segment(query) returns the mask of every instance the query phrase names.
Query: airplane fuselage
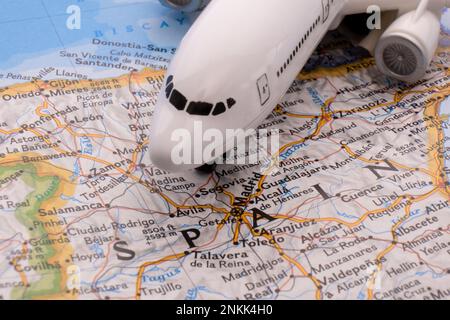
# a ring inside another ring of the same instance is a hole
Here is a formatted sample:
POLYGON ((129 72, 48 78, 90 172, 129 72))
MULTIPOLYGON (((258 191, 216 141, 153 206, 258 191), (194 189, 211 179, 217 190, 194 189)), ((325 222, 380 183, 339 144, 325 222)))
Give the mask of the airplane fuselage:
MULTIPOLYGON (((201 163, 181 164, 173 164, 171 153, 176 143, 170 139, 174 131, 181 128, 193 132, 195 123, 202 122, 203 130, 214 129, 223 132, 227 129, 242 129, 255 128, 271 113, 288 89, 326 33, 337 19, 345 15, 357 12, 365 12, 369 5, 378 4, 384 10, 398 9, 404 12, 416 8, 420 0, 401 1, 401 3, 389 0, 313 0, 214 0, 202 13, 184 38, 167 72, 167 78, 164 89, 160 94, 152 126, 151 147, 155 151, 151 153, 152 162, 157 166, 173 171, 192 169, 198 167, 201 163)), ((213 156, 209 159, 202 159, 206 162, 214 160, 213 156)), ((445 0, 436 0, 438 6, 445 0)))

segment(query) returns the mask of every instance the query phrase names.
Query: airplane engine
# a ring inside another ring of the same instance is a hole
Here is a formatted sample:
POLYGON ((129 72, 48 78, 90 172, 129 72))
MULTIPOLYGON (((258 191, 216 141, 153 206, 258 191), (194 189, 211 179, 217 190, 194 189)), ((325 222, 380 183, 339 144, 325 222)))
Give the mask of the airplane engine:
POLYGON ((375 50, 375 57, 379 70, 387 75, 405 82, 415 82, 423 78, 431 62, 438 45, 440 32, 440 21, 438 16, 425 8, 410 12, 400 17, 390 25, 381 37, 375 50))
POLYGON ((160 1, 163 6, 178 10, 185 12, 192 12, 200 10, 207 6, 207 4, 211 1, 209 0, 160 0, 160 1))

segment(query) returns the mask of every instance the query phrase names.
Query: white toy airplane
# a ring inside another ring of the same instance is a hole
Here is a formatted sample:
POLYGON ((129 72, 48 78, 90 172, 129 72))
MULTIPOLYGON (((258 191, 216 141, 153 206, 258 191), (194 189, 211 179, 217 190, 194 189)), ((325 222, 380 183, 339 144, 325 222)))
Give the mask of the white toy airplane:
MULTIPOLYGON (((383 32, 375 31, 369 36, 376 45, 375 58, 381 72, 402 81, 411 82, 421 79, 430 63, 438 45, 440 30, 440 17, 447 0, 212 0, 198 18, 184 38, 168 70, 165 82, 156 107, 150 135, 150 157, 153 164, 160 168, 173 172, 188 170, 200 167, 205 163, 214 161, 214 156, 201 163, 175 163, 172 159, 172 153, 177 143, 171 139, 173 132, 181 128, 193 132, 195 122, 201 121, 204 130, 216 129, 224 133, 226 129, 241 129, 256 128, 270 114, 287 91, 328 30, 337 28, 345 16, 360 13, 366 13, 369 6, 376 5, 384 12, 394 12, 396 18, 389 20, 389 27, 383 32)), ((207 5, 207 0, 160 0, 164 5, 186 11, 194 11, 207 5)))

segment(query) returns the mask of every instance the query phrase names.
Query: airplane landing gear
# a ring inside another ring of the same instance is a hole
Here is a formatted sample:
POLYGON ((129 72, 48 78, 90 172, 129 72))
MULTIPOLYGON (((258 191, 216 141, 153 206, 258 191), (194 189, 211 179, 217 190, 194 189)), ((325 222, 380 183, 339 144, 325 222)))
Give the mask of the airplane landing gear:
POLYGON ((197 172, 206 174, 210 174, 214 172, 217 166, 217 164, 215 163, 211 164, 205 164, 202 166, 196 169, 197 172))

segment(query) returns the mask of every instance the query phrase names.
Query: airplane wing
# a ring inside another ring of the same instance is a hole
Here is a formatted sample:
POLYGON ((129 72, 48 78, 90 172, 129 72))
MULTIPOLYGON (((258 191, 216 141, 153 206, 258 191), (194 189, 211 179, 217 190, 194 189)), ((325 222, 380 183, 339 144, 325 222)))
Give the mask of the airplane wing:
MULTIPOLYGON (((339 27, 344 17, 350 15, 364 13, 372 15, 378 11, 381 15, 378 27, 372 30, 366 38, 356 38, 356 42, 373 54, 380 39, 385 31, 401 16, 409 12, 415 11, 415 16, 414 20, 418 21, 428 10, 440 17, 442 8, 450 1, 446 0, 409 0, 405 1, 381 0, 348 0, 340 16, 338 16, 332 27, 335 29, 339 27)), ((363 26, 342 26, 343 32, 351 37, 352 29, 359 29, 363 26)))
POLYGON ((364 13, 368 11, 368 8, 375 6, 379 7, 381 11, 397 11, 400 15, 418 8, 424 8, 437 13, 441 11, 443 7, 450 3, 450 1, 446 0, 402 0, 398 1, 390 0, 348 0, 342 13, 345 15, 364 13))

